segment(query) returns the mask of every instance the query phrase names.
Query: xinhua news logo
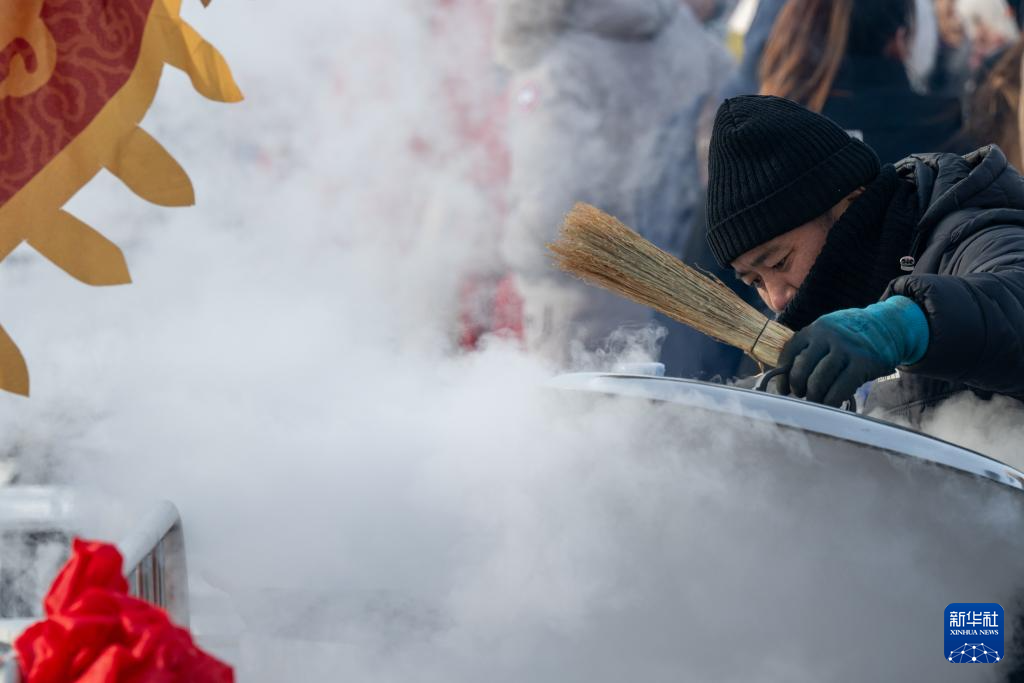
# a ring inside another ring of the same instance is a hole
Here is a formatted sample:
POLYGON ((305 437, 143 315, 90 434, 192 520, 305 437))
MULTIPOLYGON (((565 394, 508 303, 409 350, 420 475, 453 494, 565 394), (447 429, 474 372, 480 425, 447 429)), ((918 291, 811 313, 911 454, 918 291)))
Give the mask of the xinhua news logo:
POLYGON ((945 608, 945 658, 952 663, 997 663, 1004 658, 1004 612, 1002 607, 995 603, 952 603, 945 608))

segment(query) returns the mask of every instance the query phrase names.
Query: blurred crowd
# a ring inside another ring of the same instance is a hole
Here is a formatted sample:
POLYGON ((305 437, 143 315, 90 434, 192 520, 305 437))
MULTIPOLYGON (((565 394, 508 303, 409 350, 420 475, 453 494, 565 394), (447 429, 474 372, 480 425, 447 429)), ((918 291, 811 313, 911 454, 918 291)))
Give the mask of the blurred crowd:
POLYGON ((465 173, 490 205, 492 254, 463 286, 459 325, 461 346, 471 350, 489 333, 509 337, 563 365, 571 365, 631 330, 663 329, 653 344, 671 376, 730 379, 753 369, 743 355, 649 311, 555 272, 546 251, 565 213, 578 201, 587 201, 615 215, 662 248, 722 278, 754 306, 762 306, 753 291, 719 268, 705 243, 705 205, 708 148, 713 114, 724 98, 744 94, 782 95, 826 116, 872 147, 886 164, 916 153, 969 151, 992 143, 1000 146, 1016 169, 1022 166, 1020 91, 1024 45, 1021 41, 1021 0, 438 0, 437 34, 452 40, 452 25, 464 32, 468 15, 478 28, 476 59, 453 67, 449 96, 466 144, 484 153, 465 173), (487 74, 486 104, 465 95, 470 74, 487 74))

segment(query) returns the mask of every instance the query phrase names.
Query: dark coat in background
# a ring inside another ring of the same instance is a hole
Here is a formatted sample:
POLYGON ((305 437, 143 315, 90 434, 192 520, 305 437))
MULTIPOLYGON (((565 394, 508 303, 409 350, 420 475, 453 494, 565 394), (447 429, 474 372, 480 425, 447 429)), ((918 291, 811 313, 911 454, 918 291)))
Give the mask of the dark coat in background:
POLYGON ((882 57, 851 57, 845 60, 822 113, 874 149, 883 163, 894 163, 916 153, 952 152, 965 153, 971 150, 961 148, 956 138, 962 127, 961 103, 955 98, 920 94, 913 90, 904 65, 898 61, 882 57))
POLYGON ((1024 400, 1024 178, 1012 168, 999 148, 992 145, 962 157, 950 154, 916 155, 897 164, 900 174, 916 185, 921 216, 918 224, 919 246, 915 271, 892 282, 885 296, 904 295, 916 301, 926 313, 931 334, 928 351, 919 363, 873 384, 865 410, 881 409, 887 417, 899 417, 917 424, 924 410, 955 394, 968 390, 986 399, 997 393, 1024 400))

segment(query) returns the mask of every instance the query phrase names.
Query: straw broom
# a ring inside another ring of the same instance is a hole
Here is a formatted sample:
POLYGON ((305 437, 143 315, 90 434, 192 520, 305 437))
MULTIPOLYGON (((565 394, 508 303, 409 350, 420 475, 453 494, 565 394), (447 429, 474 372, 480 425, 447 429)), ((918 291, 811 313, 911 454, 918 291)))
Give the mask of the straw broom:
POLYGON ((719 280, 688 266, 676 258, 658 248, 613 217, 588 204, 580 203, 567 215, 558 240, 547 247, 556 255, 556 263, 563 270, 590 284, 598 286, 658 311, 711 337, 742 350, 764 366, 776 367, 783 347, 793 336, 793 331, 767 318, 740 298, 719 280))

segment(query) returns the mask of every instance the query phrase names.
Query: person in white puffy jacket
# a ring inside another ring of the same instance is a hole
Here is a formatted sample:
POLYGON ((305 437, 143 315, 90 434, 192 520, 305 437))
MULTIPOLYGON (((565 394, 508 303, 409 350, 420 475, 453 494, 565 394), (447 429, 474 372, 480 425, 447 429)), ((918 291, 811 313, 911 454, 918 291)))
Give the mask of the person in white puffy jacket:
POLYGON ((653 315, 647 311, 554 271, 545 245, 554 239, 564 214, 578 201, 586 201, 608 211, 668 251, 678 254, 687 238, 688 221, 700 197, 695 121, 703 104, 717 105, 712 96, 734 68, 723 44, 703 28, 686 2, 675 0, 502 0, 499 11, 498 61, 511 70, 511 106, 508 135, 511 160, 509 211, 501 243, 502 256, 516 275, 524 301, 526 343, 562 362, 575 341, 593 349, 618 327, 649 324, 653 315))

